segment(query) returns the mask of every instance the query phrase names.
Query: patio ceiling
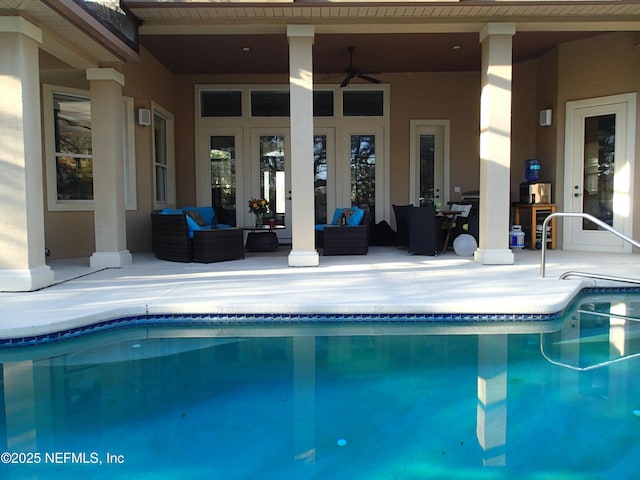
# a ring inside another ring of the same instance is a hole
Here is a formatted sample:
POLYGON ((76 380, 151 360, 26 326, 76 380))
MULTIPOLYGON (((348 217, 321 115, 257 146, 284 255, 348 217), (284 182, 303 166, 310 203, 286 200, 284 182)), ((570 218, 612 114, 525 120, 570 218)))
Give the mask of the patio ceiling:
POLYGON ((518 62, 538 57, 558 44, 611 31, 640 31, 640 5, 636 0, 575 2, 533 1, 491 1, 463 0, 451 2, 410 1, 406 2, 382 1, 352 2, 337 0, 253 1, 123 0, 128 9, 141 20, 140 43, 175 74, 288 74, 287 24, 314 25, 313 67, 320 81, 332 74, 340 75, 349 64, 348 46, 355 46, 353 64, 364 72, 394 73, 446 71, 478 71, 481 65, 480 31, 488 22, 513 22, 516 26, 513 48, 513 61, 518 62))
MULTIPOLYGON (((334 74, 340 75, 350 62, 348 47, 354 46, 353 64, 363 71, 376 74, 414 72, 462 71, 478 71, 481 65, 481 46, 477 32, 461 32, 457 33, 369 34, 316 34, 313 49, 313 61, 314 71, 320 81, 334 74)), ((246 35, 154 35, 140 36, 141 45, 175 74, 288 74, 288 45, 285 34, 246 35)), ((536 58, 560 43, 596 35, 602 32, 521 32, 514 37, 513 56, 515 63, 536 58)))

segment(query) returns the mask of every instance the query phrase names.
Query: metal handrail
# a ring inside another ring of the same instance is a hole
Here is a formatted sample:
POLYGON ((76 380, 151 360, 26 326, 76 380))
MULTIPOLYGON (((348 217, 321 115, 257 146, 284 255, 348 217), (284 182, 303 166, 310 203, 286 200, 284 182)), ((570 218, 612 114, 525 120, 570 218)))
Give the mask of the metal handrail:
POLYGON ((560 275, 560 279, 565 279, 571 276, 575 276, 580 277, 596 279, 610 281, 630 283, 640 285, 640 279, 634 279, 623 277, 613 276, 601 274, 596 274, 584 272, 572 271, 568 271, 560 275))
MULTIPOLYGON (((541 258, 540 275, 543 279, 545 276, 546 250, 546 237, 547 227, 550 220, 555 217, 578 217, 586 219, 594 223, 598 226, 612 233, 627 242, 640 249, 640 243, 625 235, 592 215, 580 212, 556 212, 547 216, 543 222, 542 228, 541 245, 541 258)), ((578 272, 572 272, 575 274, 578 272)))

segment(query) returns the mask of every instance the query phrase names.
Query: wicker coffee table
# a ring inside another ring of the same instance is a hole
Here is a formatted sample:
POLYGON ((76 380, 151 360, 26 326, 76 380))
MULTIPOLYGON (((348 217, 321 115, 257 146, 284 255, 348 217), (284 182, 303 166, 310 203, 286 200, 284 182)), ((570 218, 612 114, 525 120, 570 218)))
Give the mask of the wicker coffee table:
POLYGON ((286 228, 282 225, 277 225, 272 227, 268 225, 264 225, 262 226, 249 226, 243 227, 243 230, 248 231, 245 247, 246 251, 261 252, 267 252, 276 251, 279 246, 279 242, 275 230, 282 230, 286 228))

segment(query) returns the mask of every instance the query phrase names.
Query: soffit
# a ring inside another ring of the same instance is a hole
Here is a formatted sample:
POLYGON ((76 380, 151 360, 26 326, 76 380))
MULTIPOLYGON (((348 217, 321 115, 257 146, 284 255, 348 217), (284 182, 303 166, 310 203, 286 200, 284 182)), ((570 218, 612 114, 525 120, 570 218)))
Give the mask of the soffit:
POLYGON ((191 2, 156 0, 143 1, 123 0, 124 5, 146 24, 161 24, 166 21, 200 23, 212 20, 222 20, 240 23, 253 22, 269 23, 295 20, 317 24, 347 20, 351 22, 369 22, 382 19, 386 21, 400 22, 404 21, 415 22, 423 20, 436 21, 458 19, 482 21, 522 21, 527 18, 545 21, 580 19, 600 19, 607 18, 621 20, 628 17, 637 20, 640 13, 640 4, 634 1, 569 1, 561 2, 539 1, 512 1, 480 2, 475 1, 447 2, 341 2, 259 2, 247 3, 228 1, 195 1, 191 2))

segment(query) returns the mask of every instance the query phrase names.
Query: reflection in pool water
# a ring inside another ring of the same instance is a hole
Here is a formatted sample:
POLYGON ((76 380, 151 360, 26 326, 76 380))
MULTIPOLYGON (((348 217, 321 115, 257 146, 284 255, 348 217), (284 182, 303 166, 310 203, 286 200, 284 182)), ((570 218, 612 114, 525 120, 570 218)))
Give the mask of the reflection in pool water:
POLYGON ((599 297, 583 299, 558 330, 552 333, 436 335, 313 335, 267 338, 210 338, 216 330, 127 329, 44 348, 17 349, 2 352, 2 429, 5 455, 0 470, 3 478, 50 478, 357 479, 635 479, 640 453, 640 365, 638 361, 640 324, 633 320, 635 304, 625 299, 599 297))

